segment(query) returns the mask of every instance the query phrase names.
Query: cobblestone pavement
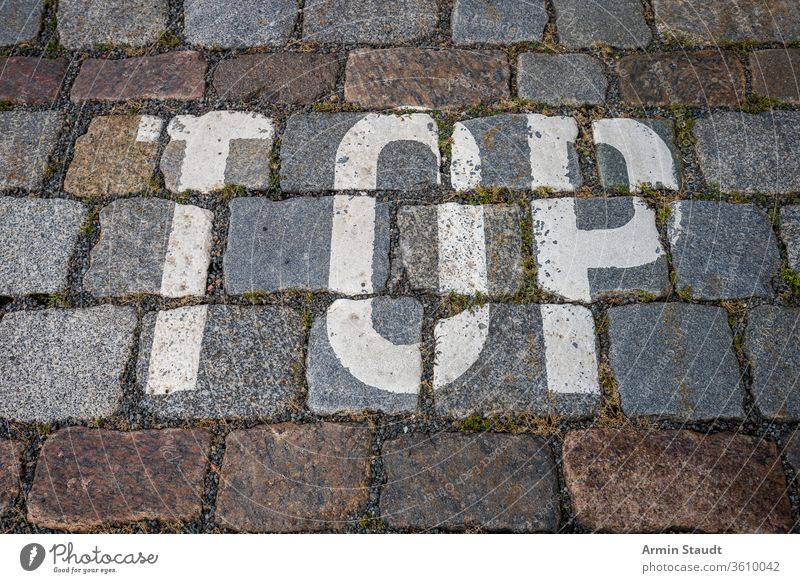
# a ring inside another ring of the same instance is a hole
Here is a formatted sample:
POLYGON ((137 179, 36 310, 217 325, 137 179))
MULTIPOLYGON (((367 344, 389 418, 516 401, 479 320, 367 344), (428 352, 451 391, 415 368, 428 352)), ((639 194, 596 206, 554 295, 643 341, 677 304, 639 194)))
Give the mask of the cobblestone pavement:
POLYGON ((800 16, 795 1, 569 0, 11 0, 0 3, 0 531, 222 532, 227 531, 800 532, 800 43, 800 16))

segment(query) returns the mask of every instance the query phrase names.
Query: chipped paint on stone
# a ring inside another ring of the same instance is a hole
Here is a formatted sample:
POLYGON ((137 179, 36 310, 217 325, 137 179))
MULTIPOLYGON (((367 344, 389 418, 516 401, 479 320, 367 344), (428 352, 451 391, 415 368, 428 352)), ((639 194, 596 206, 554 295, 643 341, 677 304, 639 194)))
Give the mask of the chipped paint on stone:
POLYGON ((336 195, 333 201, 333 218, 330 248, 329 285, 331 290, 350 295, 367 294, 374 293, 373 278, 373 261, 375 237, 376 203, 374 198, 363 196, 350 196, 336 195))
POLYGON ((581 306, 563 305, 542 305, 541 310, 545 352, 547 384, 548 390, 555 393, 590 393, 599 394, 598 366, 596 354, 594 321, 590 309, 581 306))
POLYGON ((443 319, 437 322, 435 329, 436 349, 436 361, 433 384, 435 389, 445 386, 462 376, 480 357, 489 334, 490 308, 487 304, 471 310, 466 310, 450 318, 443 319))
POLYGON ((140 116, 136 140, 138 142, 153 143, 157 142, 160 137, 164 122, 161 118, 155 116, 145 115, 140 116))
POLYGON ((528 114, 528 144, 530 149, 531 167, 531 189, 542 187, 552 188, 557 191, 574 191, 574 185, 570 179, 570 173, 569 146, 576 141, 578 134, 577 122, 572 117, 550 117, 539 114, 528 114))
POLYGON ((206 282, 211 250, 213 212, 195 206, 175 204, 161 284, 161 295, 166 297, 201 296, 205 294, 206 282))
POLYGON ((478 293, 488 293, 487 261, 484 216, 484 206, 461 205, 456 203, 447 203, 437 206, 439 275, 439 289, 441 293, 454 292, 464 294, 478 293))
POLYGON ((155 325, 149 363, 146 392, 151 395, 164 395, 180 391, 190 391, 196 389, 202 343, 207 318, 208 306, 190 306, 158 312, 155 325))
POLYGON ((462 122, 457 122, 454 126, 453 135, 451 173, 451 183, 454 190, 459 191, 474 189, 481 184, 481 160, 480 151, 476 139, 467 127, 462 122))

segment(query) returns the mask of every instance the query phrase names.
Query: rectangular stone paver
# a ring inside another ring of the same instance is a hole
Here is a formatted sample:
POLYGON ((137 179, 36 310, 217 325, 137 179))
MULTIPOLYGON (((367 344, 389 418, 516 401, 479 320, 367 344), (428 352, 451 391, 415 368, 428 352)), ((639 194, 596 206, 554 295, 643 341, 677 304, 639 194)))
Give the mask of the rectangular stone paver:
POLYGON ((294 104, 306 104, 315 102, 335 93, 337 80, 343 65, 337 55, 309 53, 272 53, 268 54, 247 54, 221 61, 216 68, 214 74, 213 86, 219 98, 225 100, 239 100, 246 101, 258 99, 271 103, 294 104))
POLYGON ((635 106, 669 106, 675 104, 700 107, 735 106, 745 100, 745 71, 738 59, 731 53, 714 50, 705 51, 636 54, 624 57, 617 64, 620 81, 620 96, 625 103, 635 106))
POLYGON ((187 41, 192 44, 208 47, 235 48, 243 48, 266 45, 283 45, 291 34, 298 16, 298 4, 293 0, 238 0, 234 3, 223 0, 186 0, 184 4, 184 28, 187 41))
POLYGON ((35 40, 40 28, 42 11, 45 0, 13 0, 0 3, 0 47, 35 40))
POLYGON ((72 160, 64 181, 64 190, 77 197, 90 198, 129 194, 146 189, 155 170, 157 159, 158 143, 164 123, 161 118, 148 115, 113 115, 93 117, 86 133, 77 138, 72 160))
POLYGON ((600 44, 618 48, 637 48, 647 46, 651 40, 652 34, 644 18, 643 7, 640 0, 553 0, 559 43, 570 49, 588 48, 600 44))
POLYGON ((573 417, 587 417, 597 410, 600 396, 598 376, 594 322, 589 308, 567 305, 527 305, 519 306, 492 304, 470 309, 438 322, 435 329, 436 347, 433 383, 435 406, 439 414, 460 419, 477 413, 482 415, 519 413, 573 417))
POLYGON ((658 532, 674 529, 695 532, 720 533, 786 533, 792 526, 791 508, 776 445, 761 438, 725 433, 706 435, 689 431, 628 432, 610 429, 595 429, 568 433, 563 446, 564 475, 578 524, 590 531, 633 532, 658 532))
POLYGON ((192 520, 200 516, 211 438, 207 431, 200 429, 170 429, 124 432, 78 427, 70 427, 54 433, 45 442, 38 460, 34 482, 27 501, 29 520, 40 527, 84 531, 99 527, 148 520, 171 522, 192 520))
POLYGON ((769 218, 764 211, 752 204, 733 204, 708 201, 678 201, 670 204, 671 212, 668 221, 668 232, 674 268, 677 274, 676 286, 698 299, 729 299, 753 297, 773 297, 771 281, 777 274, 780 262, 778 247, 769 218))
POLYGON ((800 313, 797 309, 777 306, 762 305, 751 310, 748 315, 745 348, 752 368, 753 384, 752 389, 757 407, 764 416, 785 421, 800 421, 800 341, 800 313))
POLYGON ((549 448, 542 438, 525 435, 514 436, 486 433, 477 435, 437 433, 430 435, 403 435, 384 444, 382 455, 387 480, 381 491, 381 515, 390 526, 403 529, 422 530, 436 529, 459 530, 478 528, 483 531, 526 532, 553 532, 557 530, 560 517, 556 466, 549 448))
POLYGON ((53 112, 8 111, 0 113, 0 189, 21 188, 37 191, 43 184, 49 158, 55 147, 63 119, 61 114, 53 112))
POLYGON ((780 208, 780 236, 786 248, 789 267, 796 271, 800 271, 800 205, 787 205, 780 208))
POLYGON ((290 116, 281 144, 281 189, 286 192, 314 192, 332 190, 416 190, 440 184, 438 134, 436 122, 428 114, 411 114, 401 115, 370 113, 301 113, 290 116))
POLYGON ((508 97, 510 73, 505 53, 498 51, 461 50, 455 49, 389 48, 371 50, 367 49, 351 51, 348 58, 344 91, 346 100, 365 108, 416 107, 444 109, 449 108, 461 108, 482 103, 491 103, 508 97))
POLYGON ((778 101, 794 104, 800 103, 800 83, 797 78, 800 71, 800 49, 794 48, 781 48, 755 51, 751 53, 749 61, 752 78, 753 92, 758 95, 765 96, 778 101))
POLYGON ((700 166, 709 185, 725 192, 736 192, 774 194, 800 191, 800 113, 789 111, 772 111, 759 114, 748 114, 736 112, 715 112, 709 117, 697 120, 693 131, 697 138, 697 149, 700 166))
POLYGON ((295 288, 330 291, 351 295, 379 293, 385 289, 389 267, 389 205, 366 196, 337 195, 333 197, 297 198, 278 202, 252 197, 239 198, 230 203, 231 213, 227 247, 224 258, 225 288, 228 294, 240 294, 255 291, 277 291, 295 288))
POLYGON ((368 500, 373 436, 369 428, 323 423, 300 425, 285 423, 235 431, 227 436, 217 499, 216 518, 220 525, 240 531, 259 532, 336 531, 356 524, 368 500))
POLYGON ((631 417, 641 416, 692 421, 743 417, 744 388, 741 381, 738 363, 733 351, 733 339, 725 309, 717 307, 679 303, 649 303, 611 308, 608 312, 611 366, 618 385, 624 412, 631 417))
POLYGON ((90 58, 84 62, 71 90, 70 97, 73 102, 88 101, 112 101, 158 99, 194 100, 203 98, 205 87, 205 77, 207 65, 200 52, 193 51, 174 51, 158 55, 120 59, 110 59, 90 58))
POLYGON ((537 269, 537 280, 543 289, 571 300, 588 302, 598 298, 643 291, 658 296, 666 295, 669 289, 666 254, 661 244, 655 221, 655 213, 639 197, 615 197, 602 199, 555 198, 534 200, 531 204, 533 227, 533 251, 537 269))
POLYGON ((536 114, 503 114, 489 117, 472 119, 455 123, 453 132, 451 182, 454 189, 460 191, 474 189, 480 186, 516 189, 548 188, 555 191, 573 191, 583 183, 577 154, 574 144, 578 135, 578 127, 574 118, 536 114))
POLYGON ((182 205, 162 199, 135 198, 115 201, 100 211, 100 239, 92 250, 90 267, 84 278, 84 289, 96 296, 116 296, 141 293, 158 294, 168 297, 205 296, 207 275, 211 252, 213 215, 210 211, 191 205, 182 205))
POLYGON ((453 42, 460 45, 489 44, 509 44, 542 40, 545 26, 548 20, 548 16, 544 0, 530 0, 523 2, 515 0, 456 0, 453 7, 451 22, 453 42))
POLYGON ((437 22, 437 2, 433 0, 309 0, 304 6, 303 33, 304 40, 325 43, 347 43, 388 44, 409 43, 424 40, 432 34, 437 22))
POLYGON ((512 205, 460 205, 453 202, 440 205, 404 206, 398 211, 397 222, 400 233, 397 258, 394 263, 397 270, 405 273, 411 287, 435 293, 447 294, 451 292, 468 295, 479 293, 495 295, 516 293, 523 281, 521 217, 519 207, 512 205))
POLYGON ((21 421, 58 421, 72 418, 89 419, 111 415, 116 409, 122 396, 120 380, 130 355, 136 321, 134 309, 127 307, 101 306, 82 309, 50 309, 31 312, 14 312, 6 314, 0 321, 0 416, 21 421))
POLYGON ((598 105, 605 102, 608 82, 603 64, 596 58, 582 54, 566 54, 524 53, 518 56, 517 80, 519 98, 556 105, 598 105))
POLYGON ((4 516, 11 507, 15 498, 19 493, 21 486, 22 459, 25 448, 25 444, 19 441, 3 439, 0 442, 0 517, 4 516))
POLYGON ((145 47, 154 44, 166 29, 168 14, 168 0, 93 0, 89 3, 85 0, 59 0, 57 18, 60 42, 69 49, 85 49, 100 44, 125 45, 136 47, 145 47))
POLYGON ((67 61, 63 59, 47 59, 35 57, 10 57, 0 59, 0 100, 16 104, 44 105, 50 104, 56 100, 62 84, 67 67, 67 61))
POLYGON ((299 401, 299 380, 296 373, 302 365, 302 335, 299 315, 290 309, 281 307, 202 305, 148 313, 143 320, 137 369, 137 380, 144 395, 143 408, 162 416, 186 418, 203 418, 238 417, 281 413, 299 401))
POLYGON ((423 309, 421 304, 414 298, 377 297, 363 300, 337 299, 328 309, 325 315, 314 320, 310 333, 306 371, 308 383, 308 407, 316 413, 359 412, 366 410, 376 410, 388 413, 401 413, 415 410, 421 382, 422 366, 420 345, 423 309))
POLYGON ((0 295, 11 296, 33 294, 47 294, 62 291, 66 288, 70 259, 74 251, 87 210, 83 204, 73 201, 58 199, 43 200, 0 197, 0 295))

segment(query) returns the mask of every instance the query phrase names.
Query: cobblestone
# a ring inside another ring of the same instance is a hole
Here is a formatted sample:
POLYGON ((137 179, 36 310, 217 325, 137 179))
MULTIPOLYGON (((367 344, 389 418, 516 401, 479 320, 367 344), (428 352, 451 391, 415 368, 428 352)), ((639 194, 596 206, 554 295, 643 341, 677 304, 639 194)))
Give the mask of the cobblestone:
POLYGON ((234 4, 221 0, 186 0, 184 4, 184 26, 186 38, 190 43, 207 47, 238 48, 266 45, 283 45, 292 33, 298 14, 297 5, 294 0, 239 0, 234 4))
POLYGON ((560 43, 570 49, 588 48, 600 44, 620 48, 638 48, 647 46, 651 40, 652 35, 644 17, 642 4, 637 0, 595 0, 588 2, 581 0, 553 0, 556 17, 556 24, 560 43))
POLYGON ((60 42, 69 49, 87 49, 97 45, 127 45, 133 47, 143 47, 154 44, 166 29, 168 10, 167 0, 93 0, 88 3, 84 0, 59 0, 57 18, 60 42))
POLYGON ((14 500, 20 491, 21 481, 21 468, 24 445, 22 442, 4 439, 0 441, 0 516, 5 515, 11 507, 14 500))
POLYGON ((327 43, 393 44, 420 41, 430 37, 437 22, 437 4, 435 0, 310 0, 304 5, 303 38, 308 41, 327 43))
POLYGON ((780 231, 781 239, 786 247, 789 267, 796 271, 800 271, 800 205, 788 205, 780 208, 780 231))
POLYGON ((561 54, 523 53, 518 58, 517 78, 519 98, 556 105, 580 106, 585 105, 599 105, 605 102, 608 82, 603 65, 598 59, 585 54, 561 54))
POLYGON ((54 102, 61 88, 67 67, 67 61, 63 59, 45 59, 34 57, 10 57, 0 59, 0 101, 16 104, 45 105, 54 102))
POLYGON ((491 44, 508 44, 535 41, 542 41, 545 26, 548 19, 544 0, 534 0, 523 2, 512 0, 456 0, 453 8, 451 25, 453 41, 460 45, 491 44))
POLYGON ((0 7, 0 46, 7 46, 34 40, 38 33, 44 4, 44 0, 15 0, 8 2, 4 2, 0 7))
POLYGON ((0 189, 22 188, 30 190, 37 190, 42 187, 45 177, 51 171, 47 161, 54 149, 63 119, 61 114, 53 112, 8 111, 0 113, 0 178, 0 189))
POLYGON ((800 87, 798 87, 797 76, 800 71, 800 49, 781 48, 755 51, 750 54, 749 64, 752 75, 753 93, 783 102, 795 104, 800 104, 800 87))
POLYGON ((795 480, 798 485, 800 485, 800 431, 797 430, 788 436, 785 442, 785 446, 783 452, 788 463, 795 473, 795 480))

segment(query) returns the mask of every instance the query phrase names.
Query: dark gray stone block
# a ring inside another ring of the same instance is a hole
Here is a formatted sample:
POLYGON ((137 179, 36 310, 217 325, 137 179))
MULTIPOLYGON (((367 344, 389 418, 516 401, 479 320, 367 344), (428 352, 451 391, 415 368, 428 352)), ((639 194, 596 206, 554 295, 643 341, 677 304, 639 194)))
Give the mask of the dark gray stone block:
POLYGON ((520 98, 556 105, 566 105, 577 106, 586 104, 597 105, 605 102, 608 82, 602 62, 592 56, 581 54, 560 54, 524 53, 518 57, 518 93, 520 98))
POLYGON ((456 0, 453 9, 451 21, 453 41, 457 44, 465 45, 484 44, 508 44, 532 41, 541 41, 548 18, 544 0, 528 0, 521 2, 517 0, 456 0))

